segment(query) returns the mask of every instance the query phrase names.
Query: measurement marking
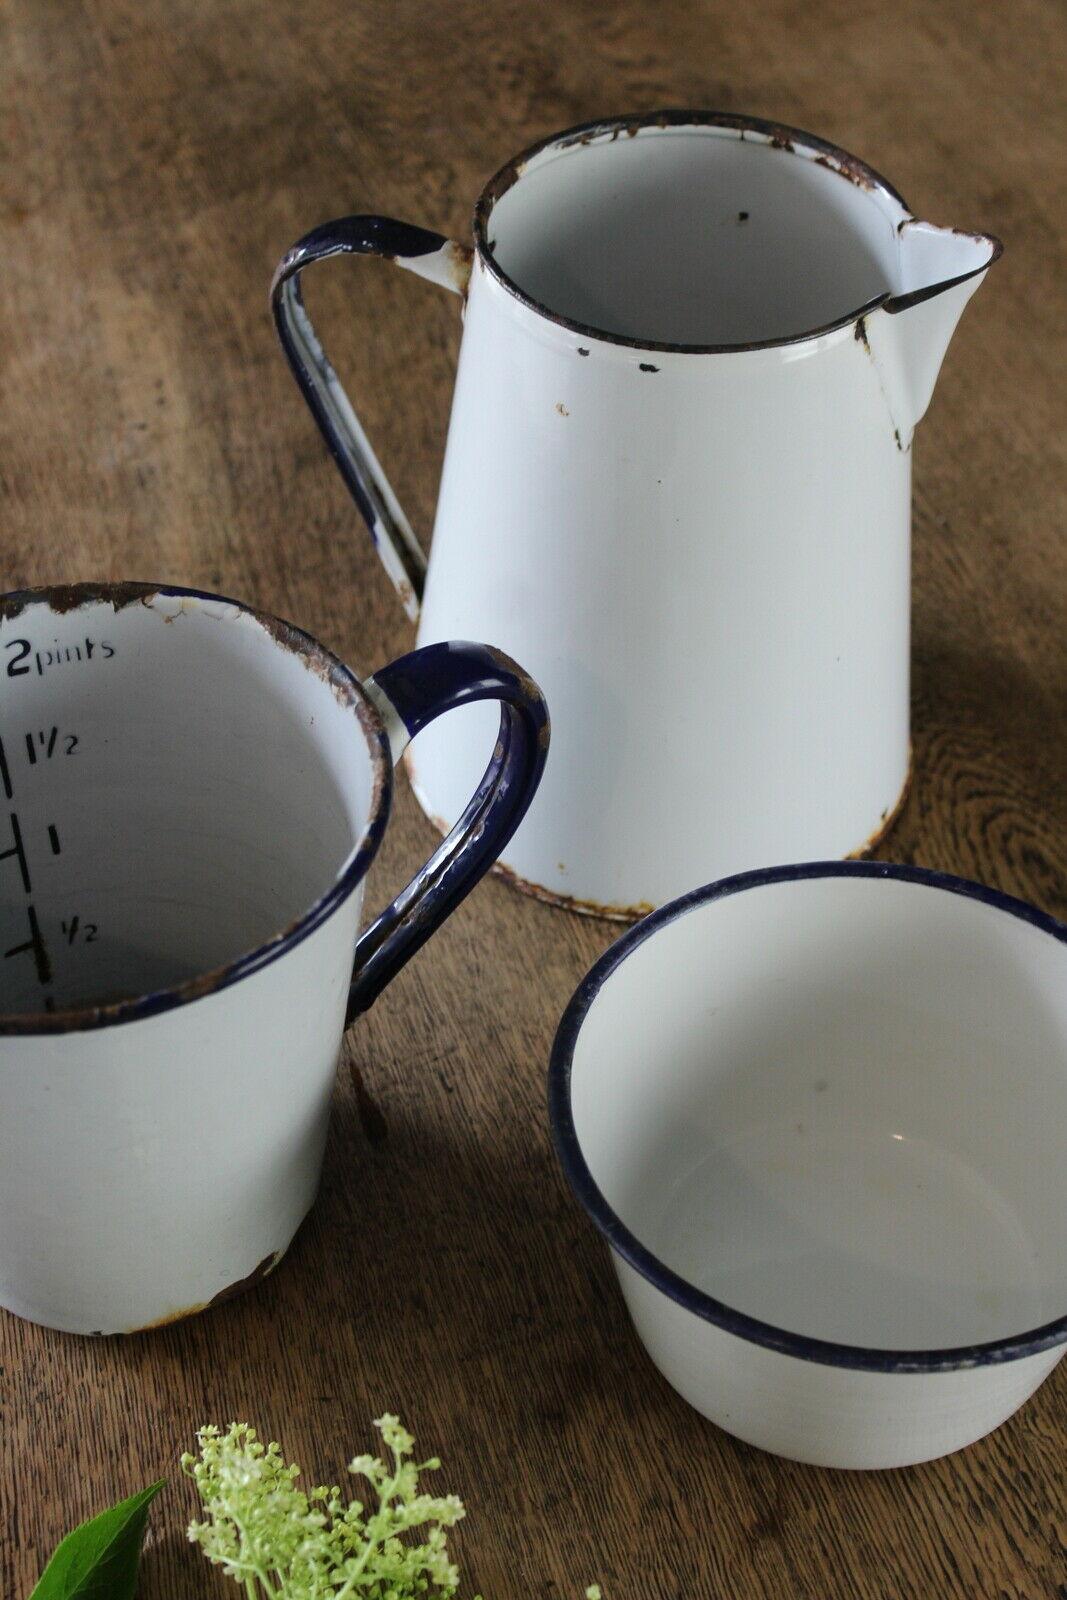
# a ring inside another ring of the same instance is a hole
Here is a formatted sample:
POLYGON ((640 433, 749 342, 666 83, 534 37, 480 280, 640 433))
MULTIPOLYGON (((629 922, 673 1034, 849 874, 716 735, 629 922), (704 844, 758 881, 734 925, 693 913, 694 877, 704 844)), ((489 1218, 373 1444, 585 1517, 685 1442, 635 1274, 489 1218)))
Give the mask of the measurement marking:
POLYGON ((46 948, 42 939, 34 906, 30 905, 26 908, 31 927, 34 951, 39 981, 43 984, 49 984, 52 980, 51 968, 46 948))
POLYGON ((11 849, 0 853, 0 861, 14 855, 18 857, 24 889, 28 895, 31 891, 32 887, 25 855, 22 844, 21 833, 16 813, 11 812, 10 817, 15 844, 11 849))
MULTIPOLYGON (((26 733, 25 738, 28 755, 31 764, 36 764, 37 758, 36 746, 40 747, 44 754, 45 759, 51 759, 54 753, 58 737, 58 727, 53 726, 47 733, 43 730, 37 730, 35 746, 33 733, 26 733)), ((67 737, 77 743, 76 737, 71 735, 67 737)))
POLYGON ((11 800, 13 795, 8 765, 2 739, 0 739, 0 779, 6 799, 11 800))
POLYGON ((61 929, 68 939, 68 944, 73 944, 76 938, 79 926, 79 919, 78 915, 74 915, 69 925, 66 920, 61 922, 61 929))
POLYGON ((59 855, 61 852, 61 847, 57 830, 55 825, 48 825, 48 835, 53 855, 59 855))
POLYGON ((27 941, 5 951, 5 959, 29 951, 33 951, 39 981, 43 984, 50 984, 52 980, 51 968, 47 952, 41 934, 34 906, 29 904, 26 908, 32 937, 27 941))

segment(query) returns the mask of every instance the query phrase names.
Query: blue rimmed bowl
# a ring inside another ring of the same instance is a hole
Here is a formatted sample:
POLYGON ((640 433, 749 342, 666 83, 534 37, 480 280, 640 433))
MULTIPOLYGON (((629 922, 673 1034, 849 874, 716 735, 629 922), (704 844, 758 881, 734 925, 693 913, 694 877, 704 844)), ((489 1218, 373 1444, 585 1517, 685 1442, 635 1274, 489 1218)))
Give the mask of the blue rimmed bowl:
POLYGON ((598 961, 575 993, 558 1028, 549 1075, 554 1141, 572 1188, 609 1244, 633 1323, 652 1360, 689 1403, 735 1436, 782 1456, 829 1466, 872 1469, 921 1462, 970 1444, 1013 1414, 1062 1357, 1067 1331, 1067 928, 1027 904, 973 883, 918 868, 839 861, 778 868, 733 877, 680 898, 635 926, 598 961))

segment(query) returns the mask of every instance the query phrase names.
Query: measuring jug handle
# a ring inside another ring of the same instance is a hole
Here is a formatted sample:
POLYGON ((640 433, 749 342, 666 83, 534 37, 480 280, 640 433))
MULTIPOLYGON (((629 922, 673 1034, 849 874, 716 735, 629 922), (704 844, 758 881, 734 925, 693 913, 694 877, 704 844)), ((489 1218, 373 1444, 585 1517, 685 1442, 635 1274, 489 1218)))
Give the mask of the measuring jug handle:
POLYGON ((395 765, 409 741, 423 728, 450 709, 492 698, 501 701, 501 720, 496 746, 481 782, 459 821, 403 891, 358 939, 346 1025, 368 1008, 400 969, 465 897, 499 856, 520 823, 540 782, 549 743, 549 712, 539 687, 504 653, 474 642, 433 643, 398 659, 365 681, 364 687, 383 719, 395 765))
POLYGON ((314 329, 303 302, 299 277, 305 266, 341 253, 377 255, 460 294, 465 292, 471 270, 472 250, 431 231, 382 216, 358 215, 326 223, 309 232, 291 248, 276 269, 271 291, 271 303, 278 334, 294 375, 365 521, 387 572, 412 621, 418 618, 428 562, 314 329))

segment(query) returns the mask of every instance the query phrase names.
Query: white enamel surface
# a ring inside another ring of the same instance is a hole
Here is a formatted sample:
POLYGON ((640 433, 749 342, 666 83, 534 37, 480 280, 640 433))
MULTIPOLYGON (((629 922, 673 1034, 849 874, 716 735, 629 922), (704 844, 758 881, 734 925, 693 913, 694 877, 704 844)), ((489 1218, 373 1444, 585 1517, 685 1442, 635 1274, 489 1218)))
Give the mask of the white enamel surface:
MULTIPOLYGON (((11 812, 18 818, 30 887, 27 893, 17 857, 0 860, 0 951, 15 951, 28 939, 28 906, 36 912, 50 981, 30 950, 0 959, 0 1015, 109 1002, 206 974, 279 934, 332 886, 362 835, 372 806, 372 757, 356 715, 300 655, 282 649, 256 621, 235 608, 162 596, 118 610, 100 604, 55 616, 39 605, 0 625, 0 729, 12 794, 0 809, 5 850, 11 812), (10 677, 9 665, 25 660, 32 671, 10 677)), ((159 1015, 102 1028, 45 1035, 0 1037, 0 1303, 26 1317, 78 1333, 126 1331, 196 1308, 284 1251, 316 1191, 359 916, 358 890, 314 931, 257 974, 159 1015)))
POLYGON ((198 1309, 284 1251, 317 1193, 358 919, 358 892, 329 921, 277 963, 223 991, 154 1018, 69 1036, 0 1038, 0 1304, 25 1318, 76 1333, 127 1332, 198 1309))
POLYGON ((614 1257, 628 1309, 649 1356, 675 1389, 698 1410, 739 1439, 789 1459, 840 1469, 880 1469, 910 1465, 960 1449, 984 1436, 1012 1415, 1032 1394, 1064 1354, 1062 1346, 998 1366, 925 1373, 858 1372, 799 1359, 743 1340, 698 1318, 662 1294, 623 1260, 614 1257))
MULTIPOLYGON (((484 637, 524 662, 546 689, 555 746, 540 793, 504 858, 519 876, 559 894, 619 907, 662 903, 697 884, 745 867, 848 854, 862 848, 899 801, 908 766, 910 441, 962 305, 980 279, 901 314, 871 313, 864 343, 853 326, 774 349, 702 355, 641 351, 566 330, 524 305, 475 261, 419 638, 484 637)), ((879 293, 911 288, 920 264, 896 227, 907 215, 896 202, 808 159, 715 130, 650 131, 536 158, 491 214, 488 232, 504 270, 531 277, 564 313, 601 318, 638 337, 759 338, 811 326, 808 318, 842 316, 879 293), (616 162, 626 163, 628 212, 608 183, 616 162)), ((496 721, 489 707, 470 707, 420 736, 411 754, 417 794, 430 815, 452 825, 468 799, 465 776, 492 749, 496 721)), ((946 240, 955 271, 960 237, 930 230, 946 240)))
POLYGON ((440 249, 419 256, 400 256, 395 258, 398 265, 431 282, 459 294, 466 293, 471 271, 472 253, 469 248, 447 239, 440 249))
MULTIPOLYGON (((946 891, 887 879, 822 878, 760 887, 696 908, 651 936, 609 976, 587 1015, 573 1056, 572 1103, 579 1143, 598 1189, 632 1234, 668 1268, 724 1305, 791 1334, 867 1348, 922 1351, 954 1348, 1025 1335, 1067 1313, 1067 1189, 1062 1158, 1067 1112, 1067 947, 1021 920, 946 891)), ((1063 1351, 947 1374, 880 1374, 797 1361, 729 1335, 669 1299, 619 1262, 622 1281, 638 1330, 665 1376, 698 1408, 738 1436, 796 1458, 846 1466, 904 1464, 955 1449, 994 1427, 1028 1395, 1063 1351)))

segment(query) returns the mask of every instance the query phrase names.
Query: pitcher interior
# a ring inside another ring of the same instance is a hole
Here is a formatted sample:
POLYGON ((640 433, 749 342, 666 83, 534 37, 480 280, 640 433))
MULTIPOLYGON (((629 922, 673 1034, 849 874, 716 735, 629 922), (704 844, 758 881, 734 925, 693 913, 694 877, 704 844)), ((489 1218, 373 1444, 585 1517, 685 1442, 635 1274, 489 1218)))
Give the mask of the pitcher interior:
POLYGON ((223 602, 159 595, 120 606, 95 601, 58 614, 38 603, 0 624, 0 749, 0 1016, 109 1003, 181 984, 252 952, 296 921, 335 883, 364 833, 373 802, 374 760, 356 711, 356 691, 340 676, 332 682, 322 659, 284 647, 251 615, 223 602))
POLYGON ((958 894, 906 882, 830 877, 762 886, 697 907, 647 939, 606 979, 583 1024, 572 1063, 572 1106, 583 1155, 604 1198, 639 1241, 684 1280, 729 1306, 792 1333, 881 1349, 945 1349, 1022 1334, 1067 1312, 1067 1244, 1061 1224, 1067 1193, 1062 1153, 1067 1114, 1067 946, 1024 921, 958 894))
POLYGON ((773 142, 770 135, 714 125, 651 126, 611 131, 548 145, 534 156, 491 208, 485 242, 495 262, 525 294, 551 312, 596 330, 637 341, 697 345, 737 344, 793 338, 843 318, 900 286, 898 223, 909 215, 892 192, 837 169, 819 150, 773 142))

